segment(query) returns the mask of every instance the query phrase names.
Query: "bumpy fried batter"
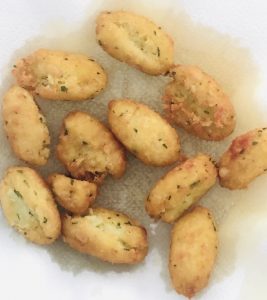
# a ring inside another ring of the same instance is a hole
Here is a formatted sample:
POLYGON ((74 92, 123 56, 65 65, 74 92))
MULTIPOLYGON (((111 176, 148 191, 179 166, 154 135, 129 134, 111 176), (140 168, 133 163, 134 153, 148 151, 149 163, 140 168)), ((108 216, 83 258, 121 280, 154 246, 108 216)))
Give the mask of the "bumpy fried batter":
POLYGON ((178 65, 169 72, 174 77, 173 81, 166 86, 165 93, 163 97, 165 110, 170 119, 190 133, 194 134, 200 138, 207 140, 221 140, 223 139, 232 133, 235 127, 235 112, 229 98, 215 80, 197 67, 194 66, 178 65))
POLYGON ((61 222, 57 208, 51 193, 44 181, 35 170, 26 167, 12 167, 7 170, 5 175, 0 184, 0 202, 5 216, 9 224, 22 234, 29 240, 38 244, 50 244, 56 240, 60 234, 61 222))
POLYGON ((7 91, 4 97, 2 108, 4 127, 7 137, 13 150, 17 157, 31 164, 38 165, 43 165, 47 162, 50 152, 49 146, 50 144, 50 138, 48 129, 46 124, 46 120, 38 108, 31 94, 24 89, 18 86, 14 86, 7 91))
POLYGON ((120 144, 115 139, 110 131, 99 121, 88 114, 83 112, 70 112, 64 120, 62 129, 57 147, 57 153, 60 160, 66 167, 73 177, 79 179, 83 179, 100 183, 108 173, 117 178, 122 176, 126 167, 126 162, 124 152, 120 144))
POLYGON ((219 172, 220 184, 224 187, 231 189, 241 189, 246 188, 249 183, 258 176, 267 171, 267 128, 259 128, 248 132, 234 139, 234 140, 229 148, 222 156, 219 162, 219 172))
POLYGON ((78 216, 73 217, 66 215, 63 218, 63 238, 65 242, 78 251, 91 255, 108 262, 120 264, 134 264, 143 260, 147 253, 148 245, 146 231, 137 221, 132 219, 125 215, 114 211, 101 208, 89 209, 88 215, 82 217, 78 216))
POLYGON ((197 156, 187 160, 170 171, 161 179, 157 182, 151 191, 146 201, 146 210, 151 217, 155 218, 159 218, 164 221, 170 223, 174 222, 178 218, 190 207, 198 201, 216 182, 217 172, 216 168, 207 155, 199 154, 197 156))
POLYGON ((212 216, 208 209, 199 206, 184 216, 175 223, 172 231, 169 261, 169 270, 172 282, 175 289, 178 293, 190 298, 205 287, 208 283, 210 275, 212 271, 217 253, 218 243, 218 239, 212 216))
POLYGON ((19 60, 14 67, 13 73, 19 85, 33 93, 47 99, 54 100, 85 100, 93 98, 102 90, 105 88, 107 81, 107 76, 102 67, 92 59, 86 55, 61 51, 42 49, 40 49, 25 58, 19 60))
POLYGON ((112 131, 115 135, 129 151, 146 164, 157 166, 163 166, 171 164, 178 160, 180 148, 179 139, 175 129, 157 113, 145 105, 129 99, 124 99, 120 100, 114 100, 109 103, 109 110, 108 114, 109 122, 112 131))
POLYGON ((53 174, 49 176, 48 181, 51 186, 51 188, 55 195, 58 203, 67 210, 73 213, 78 214, 82 214, 86 212, 91 204, 95 199, 97 192, 97 186, 95 183, 91 183, 87 181, 76 180, 66 176, 59 174, 53 174))
POLYGON ((96 34, 99 45, 109 54, 113 57, 134 67, 146 73, 153 75, 165 74, 173 64, 174 54, 173 42, 169 36, 162 30, 162 28, 146 18, 129 12, 121 11, 115 11, 113 12, 103 12, 98 16, 97 21, 96 34))

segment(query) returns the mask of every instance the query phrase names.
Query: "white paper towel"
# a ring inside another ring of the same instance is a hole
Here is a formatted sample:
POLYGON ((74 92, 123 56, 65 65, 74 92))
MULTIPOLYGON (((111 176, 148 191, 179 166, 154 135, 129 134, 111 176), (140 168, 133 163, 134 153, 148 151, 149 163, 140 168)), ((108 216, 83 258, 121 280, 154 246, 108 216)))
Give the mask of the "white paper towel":
MULTIPOLYGON (((0 62, 1 96, 14 81, 9 72, 15 60, 41 47, 87 53, 103 65, 109 76, 108 88, 94 100, 80 103, 54 102, 37 99, 48 121, 54 149, 63 117, 71 110, 86 110, 106 123, 107 102, 112 98, 129 97, 147 104, 162 113, 161 94, 168 79, 148 76, 113 59, 104 52, 95 41, 95 17, 100 10, 121 9, 131 10, 151 18, 166 30, 174 38, 176 63, 197 64, 217 79, 231 97, 237 112, 237 127, 233 135, 222 142, 205 142, 193 137, 178 129, 181 138, 183 151, 189 155, 201 152, 209 153, 216 159, 227 147, 233 137, 251 128, 267 125, 267 106, 262 93, 267 86, 267 61, 265 57, 266 50, 267 23, 264 12, 265 2, 261 0, 243 2, 226 0, 221 3, 212 0, 198 1, 132 1, 114 0, 82 1, 2 0, 0 4, 0 35, 1 53, 0 62)), ((153 183, 164 174, 168 168, 154 168, 145 166, 129 154, 126 175, 120 180, 106 179, 96 204, 121 210, 140 220, 149 231, 150 251, 145 263, 135 267, 112 266, 95 259, 75 252, 59 241, 50 247, 38 247, 30 244, 8 227, 2 215, 0 215, 0 259, 1 299, 101 299, 184 299, 175 293, 171 287, 167 269, 170 226, 162 223, 153 223, 144 210, 144 200, 153 183)), ((262 176, 250 185, 248 190, 231 192, 216 185, 200 202, 212 210, 219 226, 220 243, 219 256, 209 286, 196 299, 266 299, 267 257, 267 200, 266 176, 262 176)), ((0 150, 2 158, 0 164, 1 175, 7 166, 22 163, 15 159, 0 128, 1 139, 0 150)), ((64 170, 53 154, 46 166, 38 169, 45 177, 51 172, 64 170)))

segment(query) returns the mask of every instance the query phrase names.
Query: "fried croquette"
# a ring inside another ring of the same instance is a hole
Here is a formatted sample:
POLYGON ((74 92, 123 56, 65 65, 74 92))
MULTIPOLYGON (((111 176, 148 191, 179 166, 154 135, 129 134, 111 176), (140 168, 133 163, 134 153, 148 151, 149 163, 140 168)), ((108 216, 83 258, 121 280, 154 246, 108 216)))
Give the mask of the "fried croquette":
POLYGON ((83 253, 97 257, 102 260, 115 264, 135 264, 141 262, 147 254, 148 248, 147 236, 145 228, 140 225, 137 221, 121 213, 102 208, 90 208, 87 216, 73 216, 65 215, 62 220, 63 232, 63 240, 73 248, 83 253))
POLYGON ((247 187, 250 182, 258 176, 262 174, 267 171, 267 128, 257 128, 246 133, 234 139, 231 145, 227 151, 222 155, 218 164, 219 168, 219 174, 220 182, 221 186, 231 189, 243 189, 247 187))
POLYGON ((18 86, 14 86, 8 90, 4 96, 2 107, 2 111, 5 131, 9 142, 13 150, 17 157, 24 161, 34 165, 46 165, 50 152, 50 137, 45 117, 41 112, 35 102, 31 94, 26 90, 18 86))
POLYGON ((183 65, 179 65, 171 69, 170 73, 173 77, 173 81, 167 84, 163 98, 165 111, 169 119, 186 130, 188 132, 197 136, 202 139, 218 141, 223 139, 231 134, 235 127, 235 112, 229 98, 215 80, 196 66, 183 65))
POLYGON ((207 286, 215 261, 217 255, 218 239, 215 225, 210 211, 203 207, 198 206, 178 220, 175 224, 172 230, 169 260, 169 270, 171 279, 176 292, 190 298, 207 286))
POLYGON ((152 217, 157 219, 159 218, 164 221, 170 223, 174 222, 177 219, 189 208, 194 204, 215 184, 217 176, 217 171, 209 156, 202 154, 196 156, 187 160, 170 171, 157 182, 150 192, 148 197, 146 200, 146 212, 152 217))
POLYGON ((55 198, 58 203, 67 210, 75 214, 82 214, 86 212, 91 204, 95 200, 97 192, 97 184, 86 181, 78 180, 66 176, 61 174, 52 174, 48 177, 48 181, 50 185, 52 190, 56 197, 55 198))
POLYGON ((107 76, 102 67, 91 58, 83 54, 74 53, 44 49, 39 49, 28 56, 19 60, 14 66, 13 73, 19 85, 34 94, 50 100, 72 100, 74 101, 92 99, 97 95, 105 88, 107 81, 107 76))
POLYGON ((30 168, 26 167, 12 167, 6 170, 5 175, 0 184, 0 201, 3 211, 8 223, 13 227, 27 239, 38 244, 50 244, 58 238, 61 228, 61 219, 52 195, 46 184, 37 172, 30 168))
POLYGON ((143 162, 148 165, 159 166, 165 166, 173 163, 178 160, 180 152, 180 147, 179 138, 174 128, 157 113, 144 104, 128 99, 122 99, 120 100, 114 100, 109 103, 109 108, 108 117, 111 130, 121 143, 133 154, 143 162))
POLYGON ((96 23, 96 35, 99 45, 109 54, 113 57, 134 67, 145 73, 152 75, 158 75, 166 73, 173 64, 174 58, 174 52, 173 41, 161 27, 144 17, 130 12, 120 11, 114 11, 112 12, 102 12, 98 17, 96 23))
POLYGON ((86 180, 98 183, 101 183, 107 174, 110 174, 116 178, 120 178, 123 174, 126 167, 126 163, 124 151, 121 145, 116 140, 110 131, 98 120, 86 113, 82 112, 70 112, 63 121, 63 127, 59 138, 59 142, 57 146, 57 153, 60 160, 66 167, 73 177, 77 179, 86 180))

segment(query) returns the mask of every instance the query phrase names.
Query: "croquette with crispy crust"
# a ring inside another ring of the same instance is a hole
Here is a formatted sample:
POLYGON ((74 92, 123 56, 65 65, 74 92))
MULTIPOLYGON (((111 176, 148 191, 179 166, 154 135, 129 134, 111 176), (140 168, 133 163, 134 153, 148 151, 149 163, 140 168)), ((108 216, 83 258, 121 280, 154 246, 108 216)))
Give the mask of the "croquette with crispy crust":
POLYGON ((206 208, 198 206, 191 211, 176 222, 172 230, 169 260, 169 270, 171 279, 176 292, 190 298, 207 286, 211 272, 212 272, 217 254, 218 242, 218 237, 211 212, 206 208))
POLYGON ((13 72, 18 84, 33 93, 46 99, 53 100, 72 100, 74 101, 92 99, 104 89, 107 83, 107 76, 102 67, 91 58, 83 54, 74 53, 44 49, 39 49, 28 56, 19 60, 14 66, 13 72))
POLYGON ((9 142, 13 150, 17 157, 24 161, 34 165, 46 165, 50 152, 49 145, 50 147, 50 137, 45 117, 41 112, 35 102, 31 94, 26 90, 18 86, 14 86, 6 92, 2 105, 2 109, 4 128, 9 142))
POLYGON ((64 215, 62 219, 63 229, 63 240, 73 248, 83 253, 97 257, 102 260, 115 264, 135 264, 141 262, 147 254, 148 248, 147 236, 145 228, 140 225, 137 221, 121 213, 115 211, 102 208, 90 208, 87 216, 74 216, 64 215))
POLYGON ((124 151, 121 145, 117 141, 109 130, 97 119, 86 113, 77 111, 69 113, 64 120, 57 147, 57 153, 60 160, 66 167, 73 177, 77 179, 86 180, 98 183, 101 183, 107 174, 110 174, 116 178, 120 178, 124 173, 126 167, 126 163, 124 151))
POLYGON ((234 139, 229 148, 221 157, 218 164, 219 168, 219 174, 220 182, 221 186, 234 190, 235 189, 242 189, 246 188, 251 181, 260 175, 267 171, 267 128, 257 128, 239 136, 234 139))
POLYGON ((173 41, 163 29, 145 17, 130 12, 122 11, 115 11, 111 12, 102 12, 98 17, 96 23, 96 37, 100 46, 109 54, 113 57, 134 67, 150 75, 158 75, 166 73, 173 64, 174 58, 174 52, 173 41))
POLYGON ((231 134, 235 127, 235 111, 228 97, 217 82, 210 76, 197 67, 188 65, 179 65, 170 70, 170 73, 173 77, 173 81, 167 84, 163 98, 165 111, 169 119, 190 133, 195 135, 202 139, 215 141, 223 139, 231 134))
POLYGON ((56 174, 52 174, 48 177, 48 181, 50 185, 52 190, 56 197, 55 198, 58 203, 67 210, 75 214, 82 214, 86 212, 91 204, 95 200, 97 192, 97 185, 88 181, 78 180, 68 177, 64 175, 55 173, 56 174))
POLYGON ((45 182, 35 170, 27 167, 10 167, 7 170, 0 184, 0 203, 8 223, 20 233, 24 235, 26 239, 38 244, 50 244, 56 240, 60 234, 61 228, 61 222, 58 210, 51 192, 45 182))
POLYGON ((156 183, 150 192, 148 197, 146 200, 146 210, 150 216, 156 219, 160 218, 162 220, 166 222, 171 223, 177 219, 188 209, 193 205, 216 183, 217 173, 215 165, 211 162, 211 158, 204 154, 200 154, 188 159, 168 172, 156 183))
POLYGON ((146 164, 156 166, 165 166, 173 163, 178 160, 180 152, 180 144, 178 135, 173 127, 157 113, 147 106, 141 103, 128 99, 122 99, 118 100, 114 100, 109 103, 108 117, 111 130, 121 143, 134 155, 146 164))

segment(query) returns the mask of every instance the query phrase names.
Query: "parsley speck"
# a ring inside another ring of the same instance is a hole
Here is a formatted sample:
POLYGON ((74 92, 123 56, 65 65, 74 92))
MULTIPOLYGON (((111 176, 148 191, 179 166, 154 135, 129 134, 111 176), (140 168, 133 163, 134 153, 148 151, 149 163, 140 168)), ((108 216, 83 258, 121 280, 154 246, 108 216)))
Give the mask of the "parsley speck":
POLYGON ((19 198, 23 198, 20 192, 15 189, 14 188, 14 192, 19 198))
POLYGON ((65 86, 61 86, 61 88, 60 86, 61 92, 67 92, 68 90, 69 89, 65 86))
POLYGON ((190 188, 193 188, 200 183, 200 180, 198 180, 190 184, 190 188))

